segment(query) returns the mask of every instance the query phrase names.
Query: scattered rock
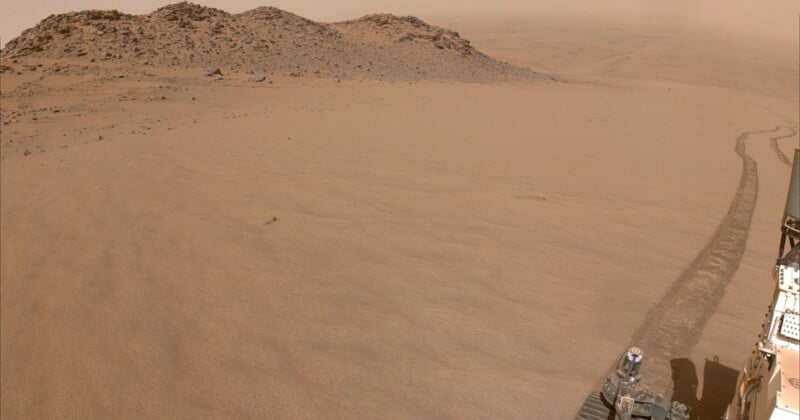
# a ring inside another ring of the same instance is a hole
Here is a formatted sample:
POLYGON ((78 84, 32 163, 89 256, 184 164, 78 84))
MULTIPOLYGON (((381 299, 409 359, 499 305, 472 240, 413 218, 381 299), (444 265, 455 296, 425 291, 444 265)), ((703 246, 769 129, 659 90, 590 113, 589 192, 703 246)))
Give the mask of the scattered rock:
POLYGON ((546 197, 542 196, 517 196, 518 199, 524 199, 538 201, 546 201, 546 197))
POLYGON ((270 216, 265 222, 265 225, 268 225, 277 222, 278 218, 274 216, 270 216))
POLYGON ((248 79, 249 82, 256 82, 254 83, 262 82, 266 80, 266 76, 261 75, 259 76, 253 76, 248 79))
MULTIPOLYGON (((32 57, 53 60, 83 60, 87 62, 110 60, 138 66, 176 66, 199 69, 212 63, 250 74, 279 74, 294 77, 314 77, 343 80, 377 79, 392 80, 446 79, 475 82, 539 78, 534 72, 492 59, 476 50, 456 32, 434 26, 413 17, 403 17, 386 14, 371 15, 350 21, 326 24, 317 22, 271 7, 261 7, 242 13, 232 14, 216 9, 182 2, 163 7, 147 15, 130 15, 114 11, 86 11, 52 15, 8 42, 0 52, 2 58, 32 57)), ((221 67, 205 68, 204 76, 222 78, 221 67)), ((17 71, 36 71, 18 66, 17 71)))
POLYGON ((209 77, 217 75, 222 75, 221 69, 219 68, 206 68, 205 71, 205 76, 209 76, 209 77))

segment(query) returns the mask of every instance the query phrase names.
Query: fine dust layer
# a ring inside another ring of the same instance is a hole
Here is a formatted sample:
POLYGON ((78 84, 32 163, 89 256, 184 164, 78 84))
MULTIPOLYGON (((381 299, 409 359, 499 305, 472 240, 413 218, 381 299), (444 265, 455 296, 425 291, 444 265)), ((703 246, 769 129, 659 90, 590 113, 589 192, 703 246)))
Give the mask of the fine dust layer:
MULTIPOLYGON (((731 150, 731 139, 749 128, 778 126, 773 113, 736 100, 738 93, 719 89, 639 83, 624 87, 555 83, 481 86, 449 83, 350 83, 278 79, 273 85, 252 85, 243 75, 212 83, 193 73, 101 67, 98 76, 9 77, 3 103, 15 112, 2 132, 2 413, 9 418, 137 418, 214 417, 565 418, 573 414, 653 306, 714 234, 736 191, 742 163, 731 150)), ((721 360, 738 360, 749 348, 738 343, 720 351, 721 360)), ((759 181, 769 191, 783 189, 777 173, 759 181)), ((750 240, 747 245, 769 248, 772 242, 750 240)), ((753 308, 738 307, 744 317, 753 308)))

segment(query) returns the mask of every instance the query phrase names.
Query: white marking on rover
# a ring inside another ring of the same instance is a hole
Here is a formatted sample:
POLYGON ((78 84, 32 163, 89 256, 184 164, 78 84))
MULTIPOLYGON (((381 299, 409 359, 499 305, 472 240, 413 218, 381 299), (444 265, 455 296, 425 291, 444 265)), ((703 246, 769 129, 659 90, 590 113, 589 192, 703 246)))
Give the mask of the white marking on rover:
POLYGON ((785 313, 782 318, 781 325, 780 334, 788 338, 791 338, 796 340, 800 340, 800 315, 796 314, 789 313, 785 313))

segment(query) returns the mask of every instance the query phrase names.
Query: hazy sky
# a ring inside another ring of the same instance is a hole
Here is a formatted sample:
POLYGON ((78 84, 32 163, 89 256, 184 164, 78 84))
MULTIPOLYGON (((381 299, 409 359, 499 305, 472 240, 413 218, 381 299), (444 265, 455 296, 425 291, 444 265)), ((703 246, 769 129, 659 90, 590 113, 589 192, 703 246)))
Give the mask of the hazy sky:
MULTIPOLYGON (((498 14, 560 10, 575 13, 598 13, 656 18, 703 21, 756 31, 762 31, 789 37, 796 36, 798 29, 798 14, 800 10, 800 0, 547 0, 342 0, 338 1, 318 0, 198 0, 194 2, 233 12, 239 12, 265 5, 278 7, 317 21, 333 21, 354 18, 368 13, 385 12, 419 15, 488 13, 498 14)), ((174 0, 60 0, 0 0, 0 41, 4 44, 23 30, 32 26, 50 14, 89 9, 117 9, 123 12, 135 14, 147 13, 166 4, 178 2, 174 0)))

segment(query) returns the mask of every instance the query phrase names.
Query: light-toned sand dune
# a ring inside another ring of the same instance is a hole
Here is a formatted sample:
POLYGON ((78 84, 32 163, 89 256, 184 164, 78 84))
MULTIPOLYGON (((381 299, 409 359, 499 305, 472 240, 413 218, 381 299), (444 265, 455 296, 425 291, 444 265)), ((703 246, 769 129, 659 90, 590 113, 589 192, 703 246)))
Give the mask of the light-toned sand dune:
MULTIPOLYGON (((586 41, 594 50, 571 60, 547 59, 531 31, 510 26, 461 30, 479 49, 559 73, 561 80, 484 84, 271 77, 272 83, 249 83, 250 74, 226 70, 223 80, 214 81, 190 67, 143 67, 116 60, 88 64, 77 59, 22 57, 2 77, 0 268, 2 414, 11 418, 571 418, 656 306, 710 243, 736 198, 744 166, 734 147, 743 132, 760 131, 746 138, 746 152, 757 165, 757 192, 744 200, 753 208, 747 239, 735 269, 720 278, 724 290, 684 350, 673 351, 695 364, 700 399, 706 358, 736 369, 750 351, 772 291, 770 276, 789 170, 775 150, 790 156, 797 139, 797 112, 796 83, 785 75, 797 69, 775 47, 753 59, 741 50, 697 63, 691 52, 660 40, 653 53, 613 67, 599 58, 638 48, 641 38, 604 40, 555 31, 545 51, 586 41), (658 60, 670 61, 679 70, 665 77, 658 60), (708 81, 715 69, 725 67, 729 74, 708 81), (776 69, 750 83, 763 66, 776 69)), ((589 23, 576 29, 586 34, 598 28, 589 23)))

